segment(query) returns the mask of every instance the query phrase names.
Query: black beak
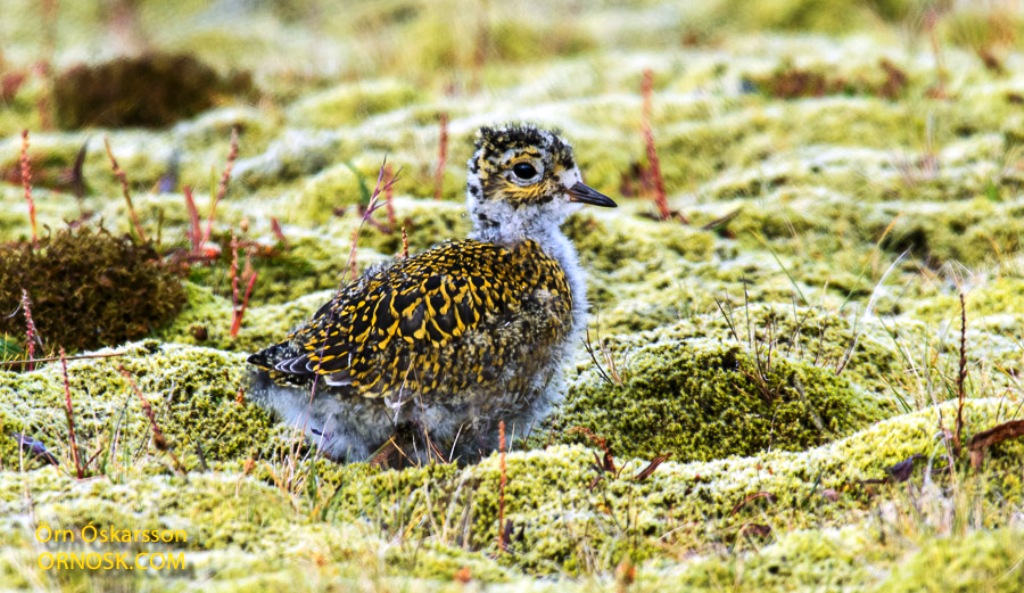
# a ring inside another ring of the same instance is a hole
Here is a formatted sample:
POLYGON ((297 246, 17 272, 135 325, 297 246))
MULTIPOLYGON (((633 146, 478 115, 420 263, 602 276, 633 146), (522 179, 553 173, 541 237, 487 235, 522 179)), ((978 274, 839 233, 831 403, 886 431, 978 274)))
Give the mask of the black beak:
POLYGON ((578 182, 568 190, 570 202, 578 202, 597 206, 608 207, 617 207, 617 205, 612 199, 580 182, 578 182))

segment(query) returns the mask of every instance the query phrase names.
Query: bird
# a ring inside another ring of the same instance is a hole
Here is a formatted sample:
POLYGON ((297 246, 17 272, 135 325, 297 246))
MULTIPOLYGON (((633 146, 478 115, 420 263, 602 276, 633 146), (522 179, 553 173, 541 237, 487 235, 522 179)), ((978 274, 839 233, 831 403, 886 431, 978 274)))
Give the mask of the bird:
POLYGON ((301 429, 320 453, 339 462, 387 460, 386 464, 419 464, 433 460, 471 463, 497 450, 501 421, 519 436, 529 431, 565 398, 563 366, 570 359, 587 325, 586 277, 573 244, 559 228, 569 215, 586 205, 616 207, 614 200, 584 184, 571 146, 559 133, 526 122, 480 127, 467 168, 466 205, 473 229, 466 239, 446 241, 413 256, 377 265, 346 285, 283 340, 247 357, 252 367, 249 398, 301 429))

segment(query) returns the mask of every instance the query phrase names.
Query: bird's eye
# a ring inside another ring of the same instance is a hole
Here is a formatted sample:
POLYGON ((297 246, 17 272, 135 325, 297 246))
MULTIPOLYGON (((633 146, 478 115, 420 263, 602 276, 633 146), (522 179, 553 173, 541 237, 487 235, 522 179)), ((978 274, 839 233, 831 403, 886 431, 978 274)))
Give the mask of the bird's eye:
POLYGON ((533 165, 527 162, 521 162, 513 165, 512 169, 513 173, 520 179, 525 180, 533 178, 537 175, 537 171, 533 165))

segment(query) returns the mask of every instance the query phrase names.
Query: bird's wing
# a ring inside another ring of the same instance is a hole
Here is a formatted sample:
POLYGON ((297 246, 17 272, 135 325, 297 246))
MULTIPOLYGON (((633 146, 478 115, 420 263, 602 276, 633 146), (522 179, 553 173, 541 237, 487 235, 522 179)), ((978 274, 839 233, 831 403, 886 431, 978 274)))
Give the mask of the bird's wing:
POLYGON ((293 356, 280 358, 272 363, 273 370, 288 375, 308 376, 319 375, 329 385, 349 385, 362 395, 371 397, 385 394, 402 380, 403 367, 422 359, 431 359, 450 342, 478 329, 485 323, 495 323, 518 310, 522 296, 538 281, 529 262, 521 262, 514 251, 493 244, 474 241, 447 243, 411 258, 369 272, 322 307, 305 326, 290 336, 293 356))

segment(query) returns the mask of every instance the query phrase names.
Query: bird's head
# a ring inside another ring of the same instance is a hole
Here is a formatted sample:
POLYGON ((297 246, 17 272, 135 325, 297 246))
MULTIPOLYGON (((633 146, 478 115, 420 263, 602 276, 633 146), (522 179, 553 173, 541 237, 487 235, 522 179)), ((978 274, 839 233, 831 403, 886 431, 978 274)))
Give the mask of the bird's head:
POLYGON ((611 207, 617 206, 610 198, 583 184, 571 146, 557 134, 528 124, 513 124, 500 127, 484 127, 479 131, 474 154, 468 164, 468 204, 476 232, 481 235, 511 238, 531 235, 529 229, 538 225, 560 225, 568 215, 584 204, 611 207))

